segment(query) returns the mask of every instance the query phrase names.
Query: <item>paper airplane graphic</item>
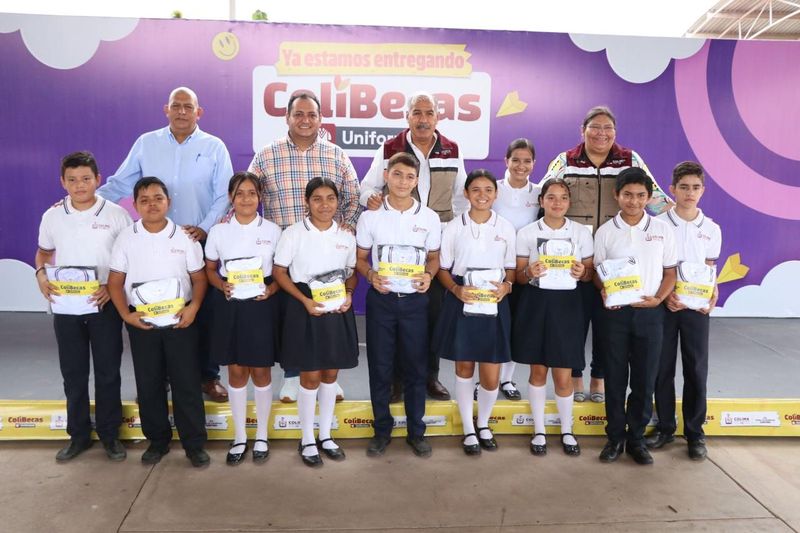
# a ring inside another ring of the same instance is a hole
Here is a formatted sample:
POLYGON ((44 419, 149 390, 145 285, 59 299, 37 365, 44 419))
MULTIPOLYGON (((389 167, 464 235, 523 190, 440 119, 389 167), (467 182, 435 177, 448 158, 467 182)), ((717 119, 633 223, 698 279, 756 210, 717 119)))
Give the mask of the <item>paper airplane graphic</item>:
POLYGON ((737 280, 745 277, 749 270, 749 267, 741 263, 740 253, 735 253, 727 258, 718 276, 717 281, 718 284, 737 280))
POLYGON ((350 84, 350 79, 344 79, 339 75, 334 76, 334 86, 337 91, 342 91, 346 89, 350 84))
POLYGON ((507 94, 496 115, 496 117, 500 117, 520 113, 524 111, 528 104, 520 100, 518 91, 514 91, 507 94))

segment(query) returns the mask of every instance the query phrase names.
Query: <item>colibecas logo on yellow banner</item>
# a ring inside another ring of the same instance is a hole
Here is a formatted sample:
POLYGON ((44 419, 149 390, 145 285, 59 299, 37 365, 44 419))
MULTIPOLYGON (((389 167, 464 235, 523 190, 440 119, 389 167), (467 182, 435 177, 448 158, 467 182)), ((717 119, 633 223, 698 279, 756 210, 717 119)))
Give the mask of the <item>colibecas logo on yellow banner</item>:
POLYGON ((183 298, 176 298, 176 299, 159 302, 148 304, 137 305, 135 308, 137 312, 142 312, 147 317, 157 317, 170 315, 174 315, 185 306, 185 302, 183 298))
POLYGON ((312 298, 315 302, 322 303, 333 300, 346 298, 345 285, 342 283, 335 285, 312 290, 312 298))
POLYGON ((76 295, 91 295, 99 289, 99 281, 95 280, 93 281, 51 281, 50 283, 56 287, 59 292, 63 295, 75 296, 76 295))

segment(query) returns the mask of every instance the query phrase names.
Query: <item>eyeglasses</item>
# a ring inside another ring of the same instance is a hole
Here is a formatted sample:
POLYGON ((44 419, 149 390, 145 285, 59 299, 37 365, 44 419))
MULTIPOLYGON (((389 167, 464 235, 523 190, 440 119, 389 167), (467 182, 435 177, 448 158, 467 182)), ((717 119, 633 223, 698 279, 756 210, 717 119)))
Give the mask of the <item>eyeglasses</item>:
POLYGON ((602 132, 607 133, 611 133, 615 131, 615 126, 611 125, 605 125, 603 126, 595 124, 591 124, 585 127, 590 130, 594 133, 598 133, 602 132))

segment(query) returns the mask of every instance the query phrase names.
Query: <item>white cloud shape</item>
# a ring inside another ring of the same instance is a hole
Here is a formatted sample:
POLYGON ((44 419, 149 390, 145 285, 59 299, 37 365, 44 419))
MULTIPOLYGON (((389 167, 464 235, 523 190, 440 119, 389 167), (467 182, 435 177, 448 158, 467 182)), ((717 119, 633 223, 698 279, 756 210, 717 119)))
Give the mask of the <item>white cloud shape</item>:
POLYGON ((45 65, 58 69, 72 69, 84 64, 94 55, 101 41, 113 41, 121 39, 131 33, 138 23, 138 19, 57 16, 14 14, 1 14, 0 19, 0 32, 5 33, 20 31, 24 43, 33 56, 45 65))
POLYGON ((711 316, 728 317, 772 317, 781 318, 800 317, 800 260, 793 260, 776 265, 765 276, 760 285, 750 285, 739 288, 730 295, 725 302, 724 307, 716 307, 711 316))
POLYGON ((706 40, 700 39, 653 37, 619 36, 578 34, 570 34, 570 38, 577 47, 589 52, 597 52, 605 49, 609 64, 618 76, 632 83, 646 83, 659 77, 666 69, 673 58, 682 59, 692 56, 701 49, 706 40))
POLYGON ((0 259, 0 311, 47 312, 48 304, 38 288, 35 278, 35 269, 26 263, 13 259, 0 259))

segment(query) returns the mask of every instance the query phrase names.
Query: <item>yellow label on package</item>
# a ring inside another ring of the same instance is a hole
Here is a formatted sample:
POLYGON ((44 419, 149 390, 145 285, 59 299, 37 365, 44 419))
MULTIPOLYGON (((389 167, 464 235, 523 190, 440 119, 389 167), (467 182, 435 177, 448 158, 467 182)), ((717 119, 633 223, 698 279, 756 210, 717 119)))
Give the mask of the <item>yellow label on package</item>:
POLYGON ((539 255, 539 260, 543 262, 548 269, 563 270, 570 270, 576 257, 570 256, 539 255))
POLYGON ((255 270, 235 271, 227 271, 227 281, 234 285, 245 283, 263 283, 263 271, 260 269, 253 269, 255 270))
POLYGON ((640 276, 631 276, 627 277, 615 278, 604 281, 603 284, 607 295, 613 294, 621 291, 642 289, 642 285, 640 276))
POLYGON ((137 312, 142 312, 147 317, 157 317, 170 315, 174 315, 185 306, 185 302, 183 298, 176 298, 176 299, 147 304, 137 305, 135 308, 137 312))
POLYGON ((382 262, 378 262, 378 275, 386 277, 405 278, 412 278, 416 275, 424 273, 424 265, 409 264, 382 262))
POLYGON ((493 290, 485 289, 475 289, 467 291, 470 299, 471 303, 497 303, 497 297, 493 290))
POLYGON ((99 289, 99 281, 94 280, 92 281, 50 281, 51 284, 55 286, 61 295, 68 295, 72 296, 83 295, 91 295, 99 289))
POLYGON ((343 299, 346 297, 345 286, 343 282, 339 284, 312 290, 312 298, 315 302, 324 303, 332 300, 343 299))
POLYGON ((695 297, 707 299, 711 299, 713 292, 713 286, 687 282, 676 281, 675 291, 678 295, 695 297))

